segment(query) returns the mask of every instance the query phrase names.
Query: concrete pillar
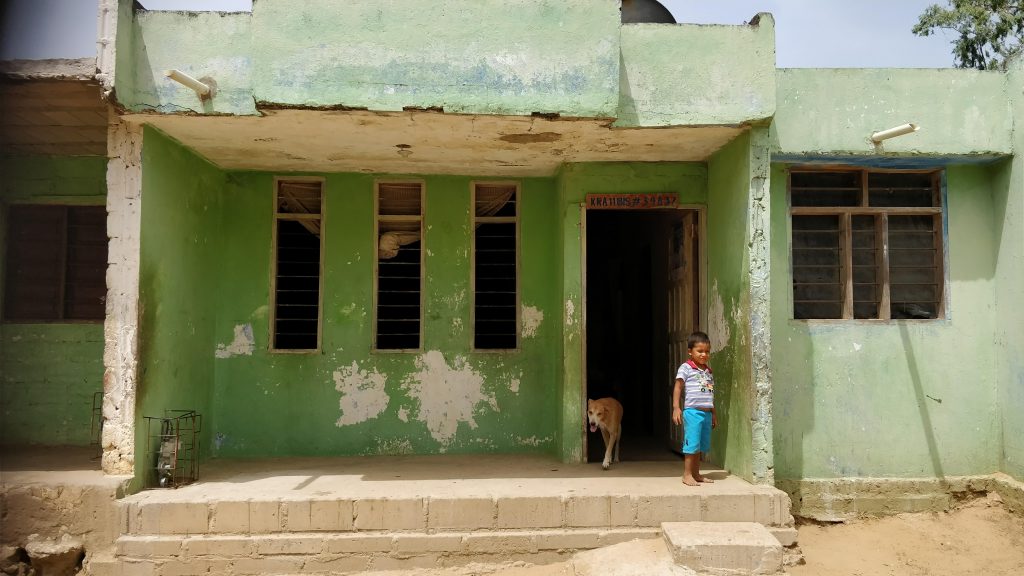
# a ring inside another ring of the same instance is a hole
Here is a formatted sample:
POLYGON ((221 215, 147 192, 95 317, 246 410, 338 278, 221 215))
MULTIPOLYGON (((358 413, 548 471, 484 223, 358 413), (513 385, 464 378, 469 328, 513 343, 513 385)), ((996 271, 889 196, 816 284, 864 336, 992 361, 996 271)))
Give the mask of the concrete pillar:
POLYGON ((750 180, 748 232, 750 279, 750 332, 751 376, 753 395, 751 406, 751 418, 752 480, 759 484, 774 484, 772 409, 772 390, 770 368, 771 353, 770 276, 770 155, 768 127, 756 127, 751 130, 749 165, 750 180))
POLYGON ((135 403, 137 387, 141 200, 141 170, 142 126, 124 123, 111 107, 109 114, 110 120, 108 131, 107 210, 108 252, 106 314, 104 329, 104 398, 102 410, 104 421, 102 440, 102 469, 107 474, 132 474, 134 469, 135 429, 135 403))

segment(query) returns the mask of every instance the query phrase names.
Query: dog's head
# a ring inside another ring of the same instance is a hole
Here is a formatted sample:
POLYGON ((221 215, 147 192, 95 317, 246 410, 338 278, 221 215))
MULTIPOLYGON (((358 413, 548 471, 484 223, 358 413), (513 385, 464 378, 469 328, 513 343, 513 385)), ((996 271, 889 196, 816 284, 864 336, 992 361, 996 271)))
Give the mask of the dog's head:
POLYGON ((603 426, 605 423, 607 413, 607 409, 604 405, 594 401, 595 400, 588 399, 587 414, 590 432, 597 432, 599 425, 603 426))

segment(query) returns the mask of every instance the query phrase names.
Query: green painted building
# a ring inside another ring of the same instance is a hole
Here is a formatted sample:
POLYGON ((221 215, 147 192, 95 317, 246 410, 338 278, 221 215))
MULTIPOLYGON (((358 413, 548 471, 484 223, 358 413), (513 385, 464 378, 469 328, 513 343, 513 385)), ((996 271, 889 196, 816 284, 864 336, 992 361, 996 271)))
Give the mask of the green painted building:
MULTIPOLYGON (((83 398, 103 381, 103 467, 110 473, 143 473, 148 461, 145 417, 183 408, 202 413, 201 458, 464 453, 544 453, 571 463, 597 459, 601 441, 583 428, 586 397, 617 396, 626 407, 624 458, 660 456, 673 444, 668 394, 690 330, 710 333, 720 421, 710 458, 751 482, 779 484, 794 494, 835 478, 938 478, 1005 473, 1024 479, 1024 180, 1016 122, 1024 112, 1024 62, 1012 61, 1007 71, 775 69, 773 18, 763 13, 742 27, 623 22, 617 0, 409 1, 403 3, 258 0, 251 13, 148 12, 125 0, 102 3, 99 80, 112 107, 104 185, 109 243, 105 327, 4 320, 4 404, 37 393, 30 364, 58 336, 69 351, 47 369, 87 373, 63 399, 19 407, 26 418, 81 411, 83 398), (908 122, 920 129, 885 140, 871 135, 908 122), (195 78, 207 95, 167 77, 169 69, 195 78)), ((34 434, 5 418, 5 440, 43 444, 81 443, 70 416, 65 430, 34 434)), ((53 156, 28 162, 9 157, 18 172, 95 172, 95 161, 53 156)), ((46 200, 47 193, 6 178, 4 207, 46 200)))

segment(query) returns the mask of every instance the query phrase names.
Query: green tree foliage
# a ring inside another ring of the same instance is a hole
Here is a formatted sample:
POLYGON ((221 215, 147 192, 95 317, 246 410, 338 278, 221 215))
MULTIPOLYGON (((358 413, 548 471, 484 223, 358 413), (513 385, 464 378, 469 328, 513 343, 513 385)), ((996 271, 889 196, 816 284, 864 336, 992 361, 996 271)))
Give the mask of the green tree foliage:
POLYGON ((1024 39, 1024 0, 950 0, 948 8, 933 4, 922 13, 912 31, 918 36, 929 36, 937 30, 951 30, 959 35, 953 47, 953 53, 957 66, 962 68, 997 69, 1003 66, 1007 58, 1019 50, 1024 39))

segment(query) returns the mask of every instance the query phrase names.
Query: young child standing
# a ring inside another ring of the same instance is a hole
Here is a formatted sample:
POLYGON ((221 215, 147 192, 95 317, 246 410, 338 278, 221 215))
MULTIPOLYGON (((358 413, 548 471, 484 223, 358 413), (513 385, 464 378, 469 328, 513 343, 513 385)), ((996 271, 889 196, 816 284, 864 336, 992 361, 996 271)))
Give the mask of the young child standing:
POLYGON ((684 466, 683 483, 690 486, 714 482, 700 475, 699 466, 701 454, 709 452, 711 430, 717 427, 717 418, 713 402, 714 382, 712 372, 707 363, 710 357, 710 340, 706 333, 697 331, 689 335, 687 343, 689 359, 679 367, 674 384, 672 400, 673 404, 672 421, 677 425, 684 423, 684 440, 683 444, 684 466), (681 395, 683 402, 681 409, 681 395))

